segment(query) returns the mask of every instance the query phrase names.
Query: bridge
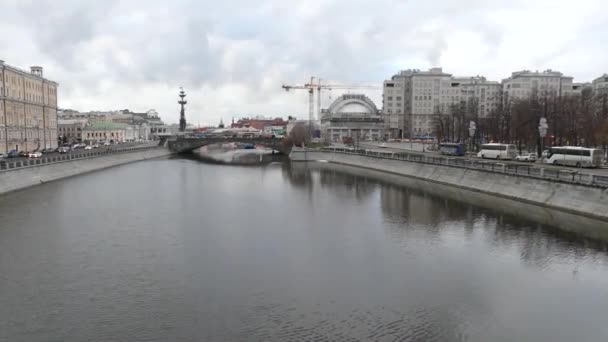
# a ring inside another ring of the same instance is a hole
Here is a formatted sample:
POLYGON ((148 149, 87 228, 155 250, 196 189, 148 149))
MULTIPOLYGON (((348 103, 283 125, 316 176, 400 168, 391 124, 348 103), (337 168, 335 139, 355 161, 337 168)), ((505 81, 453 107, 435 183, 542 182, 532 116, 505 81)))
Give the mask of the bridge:
POLYGON ((203 138, 191 137, 178 137, 173 139, 169 139, 167 143, 169 150, 176 153, 186 153, 201 147, 216 144, 239 143, 261 145, 272 149, 286 155, 290 154, 291 148, 291 144, 284 144, 283 139, 269 138, 262 138, 226 137, 207 137, 203 138))

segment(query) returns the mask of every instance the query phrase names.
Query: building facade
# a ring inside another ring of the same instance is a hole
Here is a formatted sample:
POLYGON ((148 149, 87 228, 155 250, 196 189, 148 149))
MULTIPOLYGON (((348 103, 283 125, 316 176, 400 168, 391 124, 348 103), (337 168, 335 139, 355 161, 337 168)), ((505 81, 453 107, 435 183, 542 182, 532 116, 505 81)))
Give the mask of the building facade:
POLYGON ((565 76, 560 72, 549 69, 541 72, 525 70, 513 72, 512 76, 502 81, 502 95, 505 106, 515 100, 530 98, 532 95, 554 97, 565 96, 573 94, 573 77, 565 76))
POLYGON ((127 137, 127 133, 128 125, 123 123, 116 123, 99 121, 90 124, 84 127, 82 131, 82 141, 87 143, 102 142, 108 141, 109 142, 119 142, 126 141, 127 137))
POLYGON ((82 142, 82 132, 83 128, 87 125, 88 121, 85 119, 58 119, 58 126, 59 140, 63 143, 67 143, 82 142))
POLYGON ((501 92, 502 86, 499 82, 493 81, 488 81, 485 77, 479 76, 473 77, 455 77, 448 81, 446 81, 442 84, 440 104, 441 102, 441 113, 452 114, 453 105, 464 105, 467 110, 473 112, 467 113, 471 116, 475 116, 478 118, 486 118, 492 111, 497 109, 501 103, 501 92))
POLYGON ((236 122, 232 121, 231 128, 244 128, 248 127, 255 128, 259 130, 264 130, 265 127, 271 126, 278 126, 285 127, 288 123, 281 118, 267 118, 259 116, 254 118, 244 118, 240 119, 236 122))
POLYGON ((591 85, 594 92, 599 93, 607 93, 608 91, 608 74, 603 74, 603 75, 593 80, 591 85))
POLYGON ((501 104, 501 83, 486 80, 483 76, 467 77, 454 77, 448 73, 444 73, 442 68, 432 68, 427 71, 422 71, 417 69, 401 71, 390 79, 384 82, 383 105, 383 113, 387 121, 386 126, 390 136, 394 138, 407 137, 428 137, 434 134, 435 118, 439 115, 450 115, 456 106, 474 104, 472 111, 476 111, 475 115, 481 118, 485 117, 501 104))
POLYGON ((344 94, 336 99, 327 109, 322 110, 321 115, 321 138, 326 141, 331 142, 342 142, 345 137, 355 138, 363 140, 378 140, 384 137, 384 119, 377 107, 367 96, 360 94, 344 94))
POLYGON ((11 150, 24 151, 30 151, 38 149, 57 147, 58 142, 57 119, 57 91, 58 83, 43 78, 43 67, 32 66, 29 72, 10 66, 0 60, 0 153, 6 153, 11 150))

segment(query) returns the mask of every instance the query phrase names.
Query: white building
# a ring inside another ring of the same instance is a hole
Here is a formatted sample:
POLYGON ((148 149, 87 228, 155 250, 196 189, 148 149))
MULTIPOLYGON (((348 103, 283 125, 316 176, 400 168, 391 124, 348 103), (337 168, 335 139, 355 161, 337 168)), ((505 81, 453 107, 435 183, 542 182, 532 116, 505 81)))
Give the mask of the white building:
POLYGON ((483 76, 467 77, 454 77, 448 73, 444 73, 441 68, 432 68, 426 72, 415 69, 402 71, 388 80, 384 82, 383 107, 387 130, 391 136, 397 138, 403 136, 428 136, 433 134, 435 117, 440 114, 446 115, 451 113, 452 106, 457 104, 466 103, 472 99, 476 100, 477 110, 477 116, 483 118, 499 106, 501 99, 501 87, 500 83, 488 80, 483 76))
POLYGON ((597 93, 601 93, 608 92, 608 74, 604 74, 600 77, 599 77, 592 81, 592 87, 594 92, 597 93))
MULTIPOLYGON (((480 118, 486 118, 492 111, 497 109, 501 102, 501 91, 502 87, 500 83, 495 81, 488 81, 485 77, 479 76, 473 77, 454 77, 449 80, 444 80, 441 85, 440 113, 445 114, 451 114, 450 108, 454 105, 462 103, 468 104, 472 99, 477 109, 476 117, 480 118)), ((468 113, 470 116, 474 113, 468 113)))
POLYGON ((366 96, 362 94, 344 94, 336 99, 327 109, 322 110, 321 117, 321 136, 325 141, 336 142, 340 142, 346 137, 358 138, 364 140, 378 140, 383 138, 385 125, 381 113, 373 102, 366 96))
POLYGON ((528 70, 513 72, 511 77, 502 81, 503 89, 503 100, 506 106, 512 100, 529 98, 535 93, 539 96, 543 96, 556 97, 569 95, 573 93, 573 77, 565 76, 560 72, 549 69, 541 72, 537 71, 533 72, 528 70))

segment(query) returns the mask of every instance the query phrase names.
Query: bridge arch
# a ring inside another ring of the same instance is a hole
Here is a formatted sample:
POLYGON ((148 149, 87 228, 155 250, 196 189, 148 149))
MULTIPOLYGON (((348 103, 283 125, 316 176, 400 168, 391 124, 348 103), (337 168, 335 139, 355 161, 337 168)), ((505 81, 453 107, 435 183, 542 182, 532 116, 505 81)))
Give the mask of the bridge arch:
POLYGON ((271 148, 283 154, 288 155, 291 150, 291 146, 283 144, 283 139, 269 138, 249 138, 229 137, 225 138, 215 137, 200 138, 188 137, 179 137, 176 139, 168 141, 168 147, 172 152, 179 153, 188 153, 198 148, 210 145, 224 143, 251 143, 271 148))

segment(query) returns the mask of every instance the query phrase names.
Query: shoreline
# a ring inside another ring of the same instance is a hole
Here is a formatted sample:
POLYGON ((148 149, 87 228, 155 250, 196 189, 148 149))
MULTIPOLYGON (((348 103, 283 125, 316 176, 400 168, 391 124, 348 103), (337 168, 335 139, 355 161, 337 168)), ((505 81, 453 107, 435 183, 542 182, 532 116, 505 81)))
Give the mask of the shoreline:
POLYGON ((292 161, 312 162, 322 160, 335 165, 343 165, 383 173, 385 177, 394 180, 406 178, 412 181, 423 182, 424 187, 442 187, 442 192, 467 191, 467 197, 472 193, 487 195, 486 201, 500 199, 520 203, 519 210, 526 211, 525 207, 533 206, 545 210, 551 210, 553 216, 559 213, 592 219, 597 228, 605 229, 608 237, 608 190, 579 185, 528 178, 502 173, 491 173, 461 168, 412 162, 408 161, 377 158, 371 156, 351 155, 320 151, 292 151, 292 161))
POLYGON ((75 176, 91 172, 93 172, 117 166, 140 161, 165 157, 172 154, 168 149, 159 147, 159 148, 144 149, 79 159, 70 160, 47 164, 33 165, 19 168, 4 170, 0 173, 0 195, 4 195, 38 185, 75 176))

